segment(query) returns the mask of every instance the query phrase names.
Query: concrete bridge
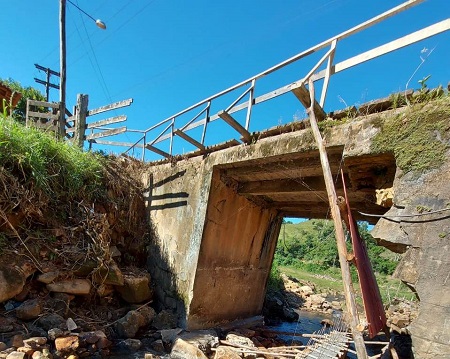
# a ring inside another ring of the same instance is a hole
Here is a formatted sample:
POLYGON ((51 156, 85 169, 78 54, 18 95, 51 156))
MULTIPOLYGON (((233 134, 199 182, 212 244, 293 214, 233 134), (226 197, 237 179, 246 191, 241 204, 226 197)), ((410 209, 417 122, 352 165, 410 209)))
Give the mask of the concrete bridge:
MULTIPOLYGON (((330 218, 328 211, 329 207, 319 157, 310 128, 306 127, 307 120, 280 127, 258 134, 259 140, 253 144, 227 144, 219 146, 206 155, 183 159, 150 164, 145 179, 149 189, 148 196, 149 215, 154 226, 154 241, 150 263, 155 280, 161 286, 156 294, 166 305, 184 313, 182 324, 191 329, 209 327, 231 320, 250 317, 261 313, 268 278, 283 217, 330 218)), ((394 157, 389 153, 372 153, 371 140, 377 135, 383 117, 392 115, 392 111, 369 115, 326 130, 325 135, 332 172, 336 177, 337 194, 342 196, 342 185, 338 175, 341 168, 344 172, 352 206, 355 211, 382 215, 388 209, 376 203, 376 190, 392 187, 396 167, 394 157)), ((372 216, 366 218, 359 214, 359 219, 371 220, 372 216)))

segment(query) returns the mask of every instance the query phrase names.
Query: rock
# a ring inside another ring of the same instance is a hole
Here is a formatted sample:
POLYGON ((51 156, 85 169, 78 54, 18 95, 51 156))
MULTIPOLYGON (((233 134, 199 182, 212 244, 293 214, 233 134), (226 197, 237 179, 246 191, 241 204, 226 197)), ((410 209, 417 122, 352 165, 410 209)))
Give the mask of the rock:
POLYGON ((104 337, 100 337, 96 343, 97 348, 100 349, 105 349, 111 347, 113 343, 108 339, 107 340, 106 336, 104 337))
POLYGON ((136 339, 128 339, 121 341, 118 345, 121 349, 134 352, 138 351, 141 348, 142 344, 140 340, 136 339))
POLYGON ((142 316, 143 318, 143 326, 147 326, 151 324, 154 320, 156 316, 156 312, 155 311, 152 307, 146 306, 142 307, 140 307, 139 312, 142 316))
POLYGON ((241 359, 241 356, 234 350, 229 347, 223 346, 219 346, 216 351, 214 358, 215 359, 241 359))
POLYGON ((23 340, 24 346, 32 348, 37 348, 46 344, 47 342, 47 338, 45 337, 33 337, 23 340))
POLYGON ((13 331, 14 329, 14 322, 9 318, 5 318, 0 316, 0 333, 4 333, 13 331))
POLYGON ((284 319, 288 321, 293 322, 298 320, 299 316, 293 309, 287 307, 283 307, 283 315, 284 319))
POLYGON ((164 343, 171 344, 174 342, 180 332, 184 331, 180 328, 174 328, 176 329, 162 330, 160 331, 161 337, 164 343))
POLYGON ((255 347, 254 343, 249 338, 239 335, 231 333, 230 333, 226 335, 226 340, 232 343, 237 345, 241 345, 249 347, 255 347))
POLYGON ((145 359, 155 359, 159 358, 159 357, 152 355, 154 354, 149 353, 145 353, 144 358, 145 359))
POLYGON ((25 353, 27 358, 31 356, 34 351, 35 350, 29 347, 20 347, 16 349, 18 350, 16 351, 20 352, 25 353))
POLYGON ((120 286, 124 285, 124 277, 122 272, 116 263, 112 260, 106 267, 104 264, 97 269, 93 275, 93 279, 96 283, 110 285, 115 285, 120 286))
POLYGON ((48 338, 53 341, 55 341, 55 339, 64 335, 64 331, 62 329, 58 328, 53 328, 49 330, 48 331, 48 338))
POLYGON ((14 297, 14 301, 15 300, 19 302, 23 302, 25 301, 27 297, 30 292, 30 282, 26 282, 24 286, 24 287, 21 292, 14 297))
POLYGON ((78 336, 77 336, 71 335, 73 336, 68 336, 56 338, 55 341, 55 346, 56 350, 63 352, 72 352, 79 348, 80 345, 78 336))
POLYGON ((42 352, 40 351, 34 351, 31 357, 33 359, 44 359, 46 358, 42 352))
POLYGON ((16 348, 20 347, 24 345, 23 336, 24 335, 19 334, 15 334, 11 339, 11 346, 16 348))
POLYGON ((83 332, 79 334, 79 337, 80 339, 88 344, 94 344, 98 342, 101 338, 106 338, 106 334, 102 331, 98 330, 97 331, 87 332, 83 332))
POLYGON ((309 286, 305 285, 306 286, 301 286, 300 289, 301 293, 306 296, 308 296, 314 294, 314 293, 313 289, 309 286))
POLYGON ((171 359, 208 359, 204 353, 200 349, 193 345, 187 342, 180 338, 177 338, 172 348, 170 355, 171 359))
POLYGON ((0 351, 2 351, 6 349, 7 347, 7 346, 4 342, 0 342, 0 351))
POLYGON ((0 303, 1 303, 15 297, 17 294, 21 293, 25 285, 26 277, 20 269, 16 267, 7 267, 6 265, 0 264, 0 303))
POLYGON ((53 359, 53 355, 50 353, 49 349, 45 348, 43 350, 42 348, 42 353, 44 357, 44 358, 49 359, 53 359))
POLYGON ((140 327, 144 326, 146 322, 146 319, 138 310, 128 312, 125 316, 118 320, 115 326, 116 331, 120 338, 134 338, 136 334, 140 327))
POLYGON ((59 277, 60 273, 61 272, 55 271, 51 271, 53 272, 48 272, 40 274, 37 278, 38 281, 47 284, 49 284, 56 280, 59 277))
POLYGON ((314 294, 309 297, 312 306, 314 306, 315 305, 320 307, 325 301, 325 298, 320 294, 314 294))
POLYGON ((38 320, 38 324, 47 331, 54 328, 65 329, 66 327, 66 321, 63 317, 58 314, 54 313, 53 313, 46 316, 41 316, 38 320))
POLYGON ((152 298, 152 293, 149 286, 149 275, 145 276, 140 276, 124 275, 124 286, 116 286, 116 289, 123 299, 129 303, 141 303, 148 300, 152 298))
POLYGON ((24 359, 26 358, 26 354, 22 352, 14 351, 12 352, 6 356, 6 359, 24 359))
POLYGON ((66 280, 53 283, 47 284, 47 288, 49 291, 66 293, 78 295, 85 295, 89 294, 92 286, 90 281, 86 279, 73 279, 71 280, 66 280))
POLYGON ((18 307, 17 307, 15 311, 16 315, 19 319, 26 320, 37 319, 42 312, 43 308, 41 301, 38 299, 32 299, 24 302, 18 307))
POLYGON ((163 310, 155 317, 152 323, 152 326, 159 330, 176 328, 177 326, 177 316, 170 311, 166 310, 163 310))
POLYGON ((72 354, 68 356, 67 359, 76 359, 80 358, 76 355, 72 354))
POLYGON ((68 318, 66 321, 66 326, 69 331, 72 331, 78 328, 77 324, 75 322, 72 318, 68 318))
POLYGON ((158 340, 153 341, 151 345, 152 349, 156 351, 161 353, 165 351, 164 343, 163 343, 162 339, 158 339, 158 340))
POLYGON ((332 301, 331 304, 332 308, 336 310, 338 310, 342 309, 340 302, 336 301, 332 301))
POLYGON ((202 350, 202 352, 208 355, 212 353, 211 348, 215 348, 219 345, 219 341, 218 336, 216 331, 212 330, 199 330, 191 332, 186 332, 179 335, 179 338, 193 345, 202 350))

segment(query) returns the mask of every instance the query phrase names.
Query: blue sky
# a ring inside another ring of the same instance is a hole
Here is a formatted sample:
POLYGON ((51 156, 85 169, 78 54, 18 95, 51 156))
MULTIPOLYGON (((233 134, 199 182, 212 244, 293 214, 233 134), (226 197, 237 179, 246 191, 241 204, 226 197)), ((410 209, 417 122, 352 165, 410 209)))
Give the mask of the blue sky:
MULTIPOLYGON (((100 18, 107 24, 107 30, 99 30, 92 21, 69 3, 67 5, 67 97, 68 109, 75 104, 77 93, 89 93, 89 109, 123 99, 134 98, 131 107, 115 111, 109 115, 128 114, 127 128, 145 129, 187 107, 262 71, 310 47, 401 3, 401 1, 318 0, 249 1, 245 0, 210 1, 200 0, 185 1, 148 0, 72 0, 95 18, 100 18)), ((450 32, 439 35, 336 75, 331 80, 325 109, 329 111, 379 98, 403 89, 421 61, 433 49, 431 53, 412 79, 409 87, 419 88, 417 81, 428 75, 432 75, 427 84, 431 87, 450 81, 450 32)), ((59 38, 58 19, 59 1, 2 1, 2 18, 0 22, 0 33, 3 39, 3 48, 0 63, 0 78, 13 78, 25 86, 31 85, 43 90, 43 86, 35 83, 33 77, 44 79, 44 74, 35 69, 34 63, 59 71, 59 38)), ((335 60, 339 61, 447 18, 450 14, 450 0, 428 0, 377 25, 339 43, 335 60)), ((297 117, 303 117, 304 109, 292 94, 287 94, 281 98, 255 107, 250 130, 266 128, 290 122, 297 117)), ((324 51, 257 83, 257 96, 299 79, 308 72, 310 66, 323 55, 324 51)), ((207 144, 224 141, 237 136, 233 129, 217 122, 207 134, 207 144)), ((192 146, 179 142, 174 145, 178 152, 192 151, 192 146)), ((126 134, 114 139, 129 142, 136 140, 136 135, 126 134)), ((58 101, 58 92, 52 89, 50 100, 58 101)), ((158 159, 158 155, 148 155, 146 159, 158 159)), ((179 121, 180 128, 189 118, 179 121)), ((117 153, 125 148, 113 148, 117 153)))

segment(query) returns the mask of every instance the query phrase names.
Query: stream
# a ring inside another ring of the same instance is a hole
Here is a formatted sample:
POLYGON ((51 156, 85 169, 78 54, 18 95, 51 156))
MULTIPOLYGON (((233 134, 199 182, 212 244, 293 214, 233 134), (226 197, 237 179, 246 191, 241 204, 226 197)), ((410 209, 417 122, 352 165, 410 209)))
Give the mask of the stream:
MULTIPOLYGON (((321 321, 324 319, 332 319, 332 316, 324 313, 300 310, 299 313, 300 317, 298 322, 283 322, 278 325, 272 326, 268 326, 267 328, 273 331, 277 332, 296 333, 300 334, 305 333, 311 334, 322 329, 321 321)), ((278 335, 278 337, 284 340, 287 345, 295 345, 300 341, 305 345, 307 344, 310 338, 305 338, 297 336, 287 335, 278 335)), ((380 353, 383 345, 367 345, 367 352, 369 356, 375 355, 380 353)), ((347 353, 347 358, 353 359, 357 359, 356 355, 352 353, 347 353)), ((385 341, 385 338, 374 338, 374 340, 378 340, 385 341)), ((355 350, 354 345, 350 344, 350 349, 355 350)))

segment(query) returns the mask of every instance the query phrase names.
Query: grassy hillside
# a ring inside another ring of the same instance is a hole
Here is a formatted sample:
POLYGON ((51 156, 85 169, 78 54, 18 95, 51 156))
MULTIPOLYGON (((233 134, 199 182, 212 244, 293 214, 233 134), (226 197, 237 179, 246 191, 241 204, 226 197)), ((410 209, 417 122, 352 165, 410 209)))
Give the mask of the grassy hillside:
MULTIPOLYGON (((330 292, 342 292, 342 284, 337 250, 332 221, 320 220, 309 220, 298 224, 286 223, 282 225, 275 254, 273 271, 274 275, 281 272, 303 281, 313 282, 319 291, 330 292)), ((360 223, 359 228, 361 236, 365 240, 372 265, 374 269, 383 299, 388 302, 392 297, 405 297, 412 300, 415 296, 407 287, 398 280, 392 278, 391 276, 400 259, 399 255, 392 253, 383 247, 377 246, 370 234, 366 223, 360 223)), ((356 269, 352 265, 351 270, 355 286, 358 293, 358 281, 356 269)), ((348 240, 348 249, 351 245, 348 240)), ((272 283, 277 283, 273 278, 272 283)))

